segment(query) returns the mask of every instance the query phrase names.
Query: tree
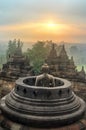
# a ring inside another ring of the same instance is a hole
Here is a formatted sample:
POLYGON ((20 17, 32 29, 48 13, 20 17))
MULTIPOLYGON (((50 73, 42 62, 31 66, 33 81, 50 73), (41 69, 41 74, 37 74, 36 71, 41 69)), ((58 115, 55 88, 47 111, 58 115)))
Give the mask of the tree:
POLYGON ((21 39, 17 40, 15 38, 12 42, 11 39, 8 43, 7 55, 7 59, 9 59, 10 56, 14 55, 15 52, 18 47, 22 47, 23 45, 23 43, 19 40, 21 39))
POLYGON ((33 45, 32 49, 28 49, 26 53, 26 54, 29 58, 31 63, 32 63, 33 67, 33 69, 35 73, 36 74, 40 73, 41 67, 45 61, 46 58, 50 50, 50 46, 51 44, 47 42, 47 43, 44 41, 39 41, 33 45))

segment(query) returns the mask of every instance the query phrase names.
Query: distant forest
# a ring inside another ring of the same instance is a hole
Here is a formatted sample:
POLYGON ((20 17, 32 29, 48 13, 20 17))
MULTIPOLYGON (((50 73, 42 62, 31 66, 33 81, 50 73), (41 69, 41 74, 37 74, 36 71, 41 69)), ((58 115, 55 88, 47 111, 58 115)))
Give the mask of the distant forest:
MULTIPOLYGON (((2 44, 0 42, 0 68, 2 68, 2 65, 7 62, 8 57, 9 53, 11 56, 14 52, 18 43, 19 42, 22 46, 23 51, 24 55, 25 55, 28 57, 28 61, 29 59, 32 65, 33 63, 34 71, 35 69, 36 73, 39 73, 40 69, 40 67, 43 63, 51 48, 51 44, 54 42, 50 41, 37 41, 37 42, 33 44, 27 43, 28 44, 22 43, 22 41, 14 39, 12 42, 11 39, 8 43, 2 44), (24 49, 25 48, 27 49, 24 49)), ((68 44, 67 42, 67 44, 64 42, 60 42, 62 43, 56 44, 56 49, 58 45, 65 44, 65 46, 67 53, 69 57, 73 56, 74 58, 75 63, 79 70, 80 70, 82 65, 85 67, 85 71, 86 69, 86 44, 68 44)))

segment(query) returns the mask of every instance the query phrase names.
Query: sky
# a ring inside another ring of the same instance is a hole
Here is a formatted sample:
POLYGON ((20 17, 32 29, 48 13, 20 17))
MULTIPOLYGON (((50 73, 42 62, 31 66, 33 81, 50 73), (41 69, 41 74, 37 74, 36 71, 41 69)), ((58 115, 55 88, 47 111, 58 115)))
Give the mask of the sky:
POLYGON ((78 43, 86 43, 86 0, 0 0, 0 43, 3 42, 3 43, 16 38, 16 39, 20 39, 24 42, 28 43, 30 42, 34 42, 40 40, 52 40, 56 42, 62 41, 78 43))

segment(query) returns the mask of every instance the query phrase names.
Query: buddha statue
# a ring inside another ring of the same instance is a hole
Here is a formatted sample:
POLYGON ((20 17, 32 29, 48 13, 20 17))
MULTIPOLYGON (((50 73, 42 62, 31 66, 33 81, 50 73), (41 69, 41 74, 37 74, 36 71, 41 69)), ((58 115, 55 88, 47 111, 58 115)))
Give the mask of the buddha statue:
POLYGON ((54 78, 53 76, 48 74, 49 70, 49 66, 46 64, 45 63, 42 67, 42 72, 44 73, 36 77, 36 79, 35 86, 39 86, 48 87, 55 87, 55 83, 54 78))

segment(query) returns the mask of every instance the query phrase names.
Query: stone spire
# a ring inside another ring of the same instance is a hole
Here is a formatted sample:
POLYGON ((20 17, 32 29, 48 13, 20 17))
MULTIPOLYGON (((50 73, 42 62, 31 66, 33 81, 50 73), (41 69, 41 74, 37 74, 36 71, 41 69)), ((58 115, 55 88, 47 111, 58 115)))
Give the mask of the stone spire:
POLYGON ((75 66, 73 56, 71 56, 70 63, 70 64, 75 66))
POLYGON ((74 62, 73 57, 72 55, 71 57, 71 61, 74 62))
POLYGON ((48 58, 57 58, 57 53, 55 48, 55 44, 53 42, 52 47, 52 48, 49 54, 48 58))
POLYGON ((82 68, 80 72, 79 71, 79 75, 81 78, 82 80, 82 78, 85 79, 86 75, 84 68, 84 66, 82 66, 82 68))
POLYGON ((22 56, 22 48, 23 42, 22 44, 19 38, 17 45, 14 55, 17 56, 22 56))
POLYGON ((48 56, 46 60, 46 63, 50 64, 51 63, 55 64, 57 61, 57 53, 55 48, 55 44, 53 42, 52 47, 48 56))
POLYGON ((84 67, 83 65, 81 71, 84 72, 85 72, 84 67))
POLYGON ((64 59, 68 59, 67 52, 66 54, 65 46, 63 44, 60 52, 59 57, 64 59))
POLYGON ((82 73, 85 75, 84 65, 83 67, 82 65, 81 72, 82 73))

